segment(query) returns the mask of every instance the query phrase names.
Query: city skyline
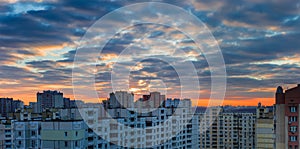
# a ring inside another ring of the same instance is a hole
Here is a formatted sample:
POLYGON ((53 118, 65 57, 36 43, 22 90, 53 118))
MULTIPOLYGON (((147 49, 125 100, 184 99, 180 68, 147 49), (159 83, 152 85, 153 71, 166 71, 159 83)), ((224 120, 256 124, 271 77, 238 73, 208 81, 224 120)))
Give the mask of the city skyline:
MULTIPOLYGON (((30 102, 37 102, 38 100, 38 94, 40 94, 46 92, 56 92, 63 95, 62 97, 71 100, 79 100, 84 102, 89 103, 89 100, 82 99, 78 99, 72 98, 70 96, 63 94, 65 93, 59 90, 42 90, 44 91, 39 91, 34 94, 35 98, 34 100, 28 101, 25 100, 21 98, 17 98, 6 96, 0 97, 2 99, 10 99, 14 101, 22 101, 25 105, 29 105, 30 102)), ((250 105, 241 104, 237 103, 233 104, 228 104, 224 103, 220 105, 212 105, 215 106, 252 106, 256 107, 258 103, 268 106, 273 106, 275 103, 275 96, 274 98, 274 104, 270 105, 262 103, 261 100, 258 99, 257 102, 254 103, 250 105)), ((136 101, 143 98, 145 96, 149 96, 149 97, 151 96, 147 94, 141 95, 136 96, 133 92, 120 90, 120 92, 133 93, 134 99, 134 101, 136 101)), ((191 99, 192 103, 193 106, 206 107, 207 103, 201 105, 201 104, 196 105, 194 104, 193 103, 193 99, 191 99)), ((96 103, 102 103, 103 100, 108 100, 111 93, 109 93, 106 98, 100 99, 100 101, 96 103)), ((181 99, 178 97, 167 97, 166 95, 165 99, 181 99)), ((155 92, 162 93, 158 91, 154 91, 152 92, 148 92, 149 94, 155 92)), ((276 92, 273 93, 276 94, 276 92)), ((111 92, 114 93, 116 92, 111 92)), ((118 90, 117 92, 119 92, 118 90)), ((93 103, 92 101, 91 103, 93 103)))
MULTIPOLYGON (((299 71, 300 66, 299 51, 300 3, 296 1, 242 1, 238 2, 224 1, 200 1, 191 0, 187 1, 162 1, 179 7, 194 15, 205 23, 212 33, 219 45, 224 58, 227 74, 227 90, 223 105, 247 105, 255 106, 259 101, 265 105, 273 105, 277 86, 282 85, 285 89, 294 86, 300 82, 299 71)), ((102 2, 95 0, 87 1, 61 1, 53 0, 49 1, 39 0, 3 0, 0 7, 0 23, 0 51, 0 97, 9 97, 22 100, 26 103, 37 100, 35 93, 44 90, 59 90, 73 100, 72 73, 73 60, 80 39, 94 22, 110 12, 135 2, 121 1, 102 2)), ((180 87, 177 74, 172 67, 163 60, 189 61, 194 64, 199 76, 200 91, 191 89, 191 92, 198 92, 202 95, 199 99, 199 106, 205 106, 210 96, 210 71, 204 54, 193 52, 196 47, 194 42, 183 33, 171 27, 156 25, 143 25, 128 28, 117 34, 106 46, 103 50, 103 54, 97 66, 97 88, 101 99, 106 99, 109 92, 111 93, 109 72, 121 51, 130 45, 135 50, 146 50, 162 61, 150 59, 137 63, 132 68, 130 90, 137 95, 141 95, 152 90, 163 90, 163 87, 167 87, 168 97, 178 97, 180 87), (191 59, 184 59, 177 55, 173 56, 167 55, 174 49, 184 50, 191 59), (155 79, 160 78, 163 82, 155 79)), ((117 24, 122 18, 113 20, 112 24, 117 24)))

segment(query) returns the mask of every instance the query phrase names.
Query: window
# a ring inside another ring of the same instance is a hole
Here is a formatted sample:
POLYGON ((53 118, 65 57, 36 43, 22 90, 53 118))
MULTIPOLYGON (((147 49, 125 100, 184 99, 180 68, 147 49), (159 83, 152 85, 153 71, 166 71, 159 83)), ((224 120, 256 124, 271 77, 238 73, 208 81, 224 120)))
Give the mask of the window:
POLYGON ((69 142, 65 141, 65 147, 68 147, 68 143, 69 142))
POLYGON ((36 141, 32 140, 32 147, 35 147, 35 142, 36 141))
POLYGON ((78 141, 75 142, 75 147, 78 147, 78 141))
POLYGON ((78 136, 78 132, 76 130, 76 136, 78 136))
POLYGON ((22 135, 21 131, 19 131, 18 134, 20 137, 22 135))
POLYGON ((291 126, 290 129, 291 132, 296 132, 297 130, 297 126, 291 126))
POLYGON ((293 106, 290 107, 290 112, 294 112, 292 113, 297 112, 297 107, 293 106))
POLYGON ((290 136, 290 141, 293 142, 297 141, 297 136, 290 136))
POLYGON ((68 136, 68 134, 69 133, 65 132, 65 136, 68 136))
POLYGON ((291 116, 290 118, 290 122, 297 122, 297 117, 295 116, 291 116))

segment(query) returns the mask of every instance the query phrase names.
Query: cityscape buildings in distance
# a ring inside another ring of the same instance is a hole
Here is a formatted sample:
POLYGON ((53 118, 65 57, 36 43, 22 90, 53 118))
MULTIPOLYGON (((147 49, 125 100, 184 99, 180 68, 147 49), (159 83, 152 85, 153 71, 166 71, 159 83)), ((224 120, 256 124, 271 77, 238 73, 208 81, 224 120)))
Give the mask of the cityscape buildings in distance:
POLYGON ((264 106, 259 103, 257 107, 237 107, 227 106, 205 107, 192 107, 191 100, 187 99, 169 99, 157 92, 152 92, 148 95, 144 95, 138 101, 134 101, 134 94, 123 91, 118 91, 109 95, 109 98, 101 103, 85 103, 82 101, 71 100, 63 97, 63 93, 56 91, 44 91, 37 94, 37 102, 31 102, 27 106, 20 100, 14 100, 11 98, 0 98, 0 111, 1 115, 0 134, 0 144, 1 148, 127 148, 199 148, 203 149, 224 148, 268 148, 299 148, 299 113, 300 85, 293 88, 285 90, 281 87, 278 87, 275 96, 275 106, 264 106), (146 128, 158 126, 171 117, 175 117, 175 121, 171 121, 167 126, 162 126, 154 130, 146 128), (145 109, 150 108, 156 109, 148 113, 137 113, 134 109, 145 109), (106 117, 110 116, 122 125, 117 125, 106 117), (180 101, 184 104, 178 107, 180 101), (173 111, 180 110, 179 114, 173 111), (179 131, 174 134, 174 130, 179 131), (168 140, 163 142, 160 140, 168 140))

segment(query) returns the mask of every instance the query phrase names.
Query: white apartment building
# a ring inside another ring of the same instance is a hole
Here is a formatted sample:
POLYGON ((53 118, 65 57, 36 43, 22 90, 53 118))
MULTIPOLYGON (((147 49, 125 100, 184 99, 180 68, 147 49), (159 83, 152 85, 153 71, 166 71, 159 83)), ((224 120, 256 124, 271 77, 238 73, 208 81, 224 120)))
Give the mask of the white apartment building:
MULTIPOLYGON (((163 106, 159 108, 152 108, 149 113, 138 113, 139 109, 133 108, 126 109, 126 108, 113 104, 118 104, 123 101, 116 102, 115 98, 116 94, 111 94, 111 98, 107 101, 110 106, 106 109, 101 108, 102 105, 97 104, 82 106, 79 110, 90 129, 88 129, 88 148, 142 148, 198 148, 198 142, 199 132, 197 131, 198 127, 198 117, 193 117, 191 120, 191 100, 187 99, 180 100, 181 104, 177 107, 179 100, 170 100, 168 101, 170 105, 177 105, 170 107, 163 106), (174 110, 178 111, 175 114, 174 110), (110 120, 108 116, 112 118, 110 120)), ((124 92, 118 92, 122 95, 126 95, 124 92)), ((160 98, 164 98, 164 96, 157 94, 160 98)), ((120 96, 121 99, 127 99, 129 98, 124 98, 120 96)), ((130 93, 126 94, 130 96, 130 93)))
POLYGON ((10 124, 12 123, 5 120, 3 120, 0 125, 0 146, 1 144, 0 148, 8 149, 12 149, 14 148, 13 139, 14 134, 13 133, 13 126, 10 124))
POLYGON ((132 108, 134 105, 134 95, 133 93, 129 93, 124 91, 117 91, 114 93, 110 93, 110 107, 113 108, 119 108, 123 107, 128 108, 132 108))
POLYGON ((182 101, 182 106, 176 108, 178 114, 174 114, 173 108, 166 108, 164 107, 158 108, 149 113, 140 113, 123 108, 114 108, 106 109, 108 114, 114 119, 108 119, 97 106, 93 106, 83 107, 81 110, 82 116, 85 120, 90 128, 88 134, 88 148, 122 148, 126 147, 133 148, 198 148, 198 138, 199 134, 197 130, 198 128, 198 117, 194 117, 190 121, 191 104, 191 100, 186 99, 182 101), (173 119, 163 125, 161 125, 170 118, 171 115, 173 119), (92 136, 96 134, 96 138, 92 136))
POLYGON ((85 148, 86 142, 85 137, 86 139, 86 127, 84 122, 82 121, 44 121, 46 122, 41 122, 41 129, 40 133, 41 143, 41 148, 50 149, 56 149, 54 148, 60 149, 69 148, 76 149, 80 149, 85 148))
MULTIPOLYGON (((165 103, 164 96, 157 92, 153 92, 157 97, 153 97, 158 103, 162 102, 158 108, 149 107, 151 112, 143 113, 138 113, 139 109, 133 107, 133 94, 120 91, 113 95, 121 99, 121 102, 116 102, 115 98, 110 98, 105 104, 109 106, 103 106, 104 104, 100 104, 88 103, 82 105, 77 109, 65 109, 57 108, 45 110, 41 113, 30 113, 30 110, 21 110, 13 115, 17 118, 6 125, 0 125, 0 130, 6 135, 0 135, 0 144, 2 143, 3 148, 15 148, 22 149, 33 148, 54 149, 73 148, 98 149, 96 148, 105 149, 138 148, 155 148, 159 149, 164 148, 180 149, 199 148, 199 133, 198 129, 199 123, 198 116, 193 116, 192 111, 191 100, 187 99, 177 99, 173 100, 169 99, 165 103), (119 105, 121 103, 131 107, 127 109, 119 105)), ((47 97, 47 93, 40 96, 43 97, 47 97)))
POLYGON ((20 149, 31 148, 38 148, 41 146, 40 133, 39 128, 40 130, 40 121, 15 121, 17 122, 12 122, 13 128, 13 140, 14 148, 20 149))

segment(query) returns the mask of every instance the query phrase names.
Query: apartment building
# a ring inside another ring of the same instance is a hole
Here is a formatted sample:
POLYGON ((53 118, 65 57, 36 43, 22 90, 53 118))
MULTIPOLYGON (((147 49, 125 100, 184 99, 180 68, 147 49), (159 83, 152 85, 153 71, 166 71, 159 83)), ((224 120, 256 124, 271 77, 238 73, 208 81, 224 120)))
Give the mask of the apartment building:
POLYGON ((64 100, 63 93, 57 91, 53 91, 47 90, 49 91, 43 91, 42 93, 38 92, 37 95, 37 110, 38 112, 42 112, 43 109, 48 108, 63 108, 64 106, 64 100))
POLYGON ((283 148, 290 149, 298 149, 299 147, 300 142, 299 135, 299 126, 300 106, 299 108, 300 102, 300 84, 297 85, 299 86, 292 88, 288 89, 284 91, 282 87, 280 86, 278 87, 275 96, 276 94, 276 101, 275 110, 276 108, 275 117, 275 124, 276 144, 276 148, 279 149, 283 148))
POLYGON ((0 125, 0 144, 1 144, 0 148, 8 149, 12 149, 14 148, 13 139, 13 127, 10 120, 1 120, 0 125))
POLYGON ((7 114, 13 112, 18 109, 23 108, 24 105, 22 101, 18 100, 13 100, 13 98, 0 98, 0 116, 5 117, 6 117, 9 115, 7 114))
POLYGON ((255 145, 256 143, 256 149, 274 149, 275 147, 275 136, 274 131, 275 133, 274 126, 274 114, 273 107, 269 107, 263 106, 259 103, 257 107, 256 116, 256 126, 255 130, 256 130, 255 136, 256 140, 255 145))
MULTIPOLYGON (((165 97, 158 92, 149 93, 156 96, 149 99, 161 104, 157 108, 149 107, 150 112, 143 113, 139 113, 140 109, 134 107, 133 94, 121 91, 111 94, 108 100, 98 104, 92 103, 86 103, 82 104, 77 108, 44 108, 41 112, 36 113, 35 107, 28 107, 24 109, 20 109, 8 115, 13 119, 8 122, 3 122, 0 126, 0 130, 6 135, 0 134, 0 144, 5 148, 50 148, 78 148, 95 149, 99 148, 103 149, 140 148, 172 148, 176 149, 189 148, 198 148, 199 142, 198 121, 198 117, 193 117, 192 110, 191 99, 168 99, 168 103, 164 99, 165 97), (125 103, 129 108, 120 105, 125 103)), ((39 98, 45 97, 53 99, 51 96, 52 92, 41 94, 39 98)), ((62 93, 54 92, 53 93, 61 97, 62 93)), ((64 99, 65 103, 69 99, 64 99)))
POLYGON ((255 148, 255 114, 251 113, 233 113, 224 111, 222 107, 209 107, 205 113, 198 113, 199 121, 199 128, 200 132, 199 139, 199 149, 222 149, 226 148, 231 149, 231 148, 244 149, 251 149, 255 148))
MULTIPOLYGON (((83 106, 81 110, 82 116, 91 130, 90 133, 91 137, 89 139, 89 149, 94 144, 93 148, 96 148, 98 143, 98 147, 107 148, 173 148, 198 148, 198 138, 199 134, 197 130, 198 128, 198 117, 191 117, 191 101, 188 99, 183 99, 178 107, 171 108, 164 106, 157 108, 151 112, 147 113, 138 113, 139 110, 134 108, 128 109, 122 108, 112 108, 114 105, 109 106, 105 111, 101 110, 100 106, 95 105, 87 106, 83 106), (99 135, 96 141, 92 136, 93 132, 99 135), (108 119, 107 114, 112 118, 114 119, 108 119), (178 111, 174 113, 174 108, 178 111), (104 142, 110 142, 109 144, 104 142)), ((110 98, 107 102, 110 104, 110 98)), ((177 100, 173 100, 173 102, 177 102, 177 100)))
POLYGON ((69 121, 64 121, 58 120, 60 121, 49 121, 41 122, 41 129, 40 134, 41 144, 41 148, 48 148, 50 149, 57 148, 61 149, 66 148, 71 148, 78 149, 85 148, 86 140, 85 141, 86 135, 86 128, 85 124, 82 120, 80 121, 73 121, 75 120, 69 121))
POLYGON ((41 146, 40 133, 39 128, 40 130, 40 122, 38 121, 14 121, 13 123, 12 121, 13 129, 13 140, 14 148, 24 149, 25 148, 40 148, 41 146))

